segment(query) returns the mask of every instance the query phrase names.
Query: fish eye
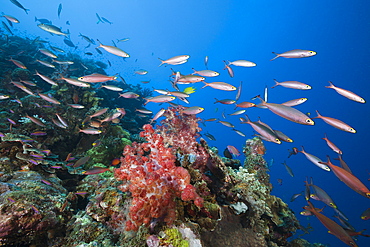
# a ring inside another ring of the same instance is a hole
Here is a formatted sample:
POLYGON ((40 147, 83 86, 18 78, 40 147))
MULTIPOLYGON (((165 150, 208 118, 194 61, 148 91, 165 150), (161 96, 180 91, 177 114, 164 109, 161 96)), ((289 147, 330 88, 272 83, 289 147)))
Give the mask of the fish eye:
POLYGON ((305 122, 310 124, 314 124, 314 122, 310 119, 309 118, 305 120, 305 122))

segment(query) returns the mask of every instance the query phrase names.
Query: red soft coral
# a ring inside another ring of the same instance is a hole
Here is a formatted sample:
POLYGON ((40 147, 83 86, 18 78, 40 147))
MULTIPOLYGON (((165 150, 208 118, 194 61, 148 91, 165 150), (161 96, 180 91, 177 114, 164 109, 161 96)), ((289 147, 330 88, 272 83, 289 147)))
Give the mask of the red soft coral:
POLYGON ((174 197, 179 197, 185 201, 193 200, 198 207, 203 207, 203 199, 196 193, 195 189, 190 183, 190 176, 187 170, 181 167, 175 165, 176 158, 172 148, 165 146, 164 139, 161 135, 156 133, 151 125, 143 125, 144 131, 139 134, 148 141, 145 143, 135 143, 131 146, 126 146, 123 153, 124 157, 121 158, 121 166, 115 170, 115 177, 124 183, 119 187, 123 192, 130 191, 133 197, 130 208, 129 217, 131 219, 126 222, 126 230, 138 230, 138 227, 143 224, 147 226, 153 218, 163 218, 167 224, 172 224, 176 217, 175 204, 174 197))

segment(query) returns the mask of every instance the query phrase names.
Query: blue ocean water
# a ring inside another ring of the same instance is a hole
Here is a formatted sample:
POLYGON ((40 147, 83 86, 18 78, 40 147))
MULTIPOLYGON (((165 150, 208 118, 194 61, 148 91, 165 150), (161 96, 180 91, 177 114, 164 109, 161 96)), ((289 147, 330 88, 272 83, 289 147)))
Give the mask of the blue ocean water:
MULTIPOLYGON (((291 196, 304 190, 304 180, 308 177, 313 177, 315 183, 329 194, 357 231, 369 228, 369 223, 360 219, 360 214, 370 206, 369 201, 340 182, 334 174, 317 168, 300 153, 288 159, 288 149, 304 146, 306 151, 324 160, 328 154, 332 159, 338 156, 323 141, 324 133, 343 151, 343 158, 358 178, 369 187, 370 168, 367 153, 370 142, 369 124, 370 120, 370 110, 369 103, 362 104, 348 100, 331 89, 325 88, 330 80, 337 86, 350 90, 370 101, 370 92, 368 82, 370 74, 369 26, 370 22, 370 3, 366 1, 349 2, 345 1, 210 1, 160 1, 112 1, 50 1, 35 0, 21 2, 29 11, 28 15, 9 1, 2 1, 0 11, 18 18, 21 22, 15 25, 14 34, 32 39, 38 36, 65 50, 82 55, 86 52, 94 53, 89 58, 112 63, 106 73, 113 74, 120 73, 128 83, 135 84, 150 80, 149 84, 141 85, 150 89, 172 89, 167 77, 171 74, 170 67, 184 74, 192 74, 192 68, 199 70, 205 69, 204 58, 209 56, 208 68, 222 73, 219 77, 207 81, 224 81, 237 86, 243 81, 243 89, 240 101, 249 101, 258 94, 264 95, 264 88, 268 87, 268 102, 280 103, 302 97, 308 98, 308 102, 296 107, 301 111, 316 116, 315 109, 323 115, 339 119, 347 123, 357 130, 356 135, 336 129, 317 118, 314 126, 304 126, 286 120, 265 109, 247 109, 248 116, 254 121, 259 117, 271 126, 286 133, 295 142, 278 144, 265 142, 267 150, 265 158, 269 163, 273 159, 270 171, 273 194, 282 198, 294 211, 303 226, 311 225, 314 230, 303 237, 312 242, 319 242, 333 246, 346 246, 328 232, 315 217, 305 217, 298 214, 306 204, 302 196, 293 202, 289 202, 291 196), (95 45, 85 49, 87 43, 80 37, 79 33, 112 46, 111 40, 129 38, 128 42, 121 42, 117 45, 132 56, 125 60, 107 53, 100 55, 94 51, 95 45), (69 29, 71 41, 79 48, 70 48, 64 44, 63 37, 50 35, 36 26, 35 17, 48 19, 63 30, 69 29), (281 53, 293 49, 304 49, 316 51, 317 55, 309 58, 295 59, 280 58, 270 61, 274 56, 272 52, 281 53), (257 66, 252 68, 234 67, 235 78, 230 78, 224 67, 223 60, 232 60, 243 59, 255 62, 257 66), (312 90, 302 91, 280 87, 270 88, 274 83, 273 79, 280 81, 296 80, 312 85, 312 90), (188 63, 176 66, 159 66, 159 60, 185 54, 190 56, 188 63), (290 177, 282 164, 285 160, 296 176, 290 177), (112 22, 97 24, 96 13, 112 22), (138 75, 133 72, 140 69, 148 70, 148 75, 138 75), (60 18, 56 14, 60 2, 63 7, 60 18), (282 179, 282 185, 278 184, 277 179, 282 179)), ((206 109, 197 116, 206 119, 215 117, 222 120, 222 112, 229 114, 234 111, 234 106, 214 104, 215 99, 235 99, 235 92, 220 91, 208 87, 201 89, 203 83, 196 83, 196 93, 191 95, 189 106, 200 106, 206 109)), ((221 154, 227 145, 233 145, 241 151, 246 139, 220 123, 210 121, 203 127, 203 133, 210 132, 217 141, 208 140, 209 144, 218 148, 221 154)), ((254 133, 250 126, 240 124, 239 116, 227 116, 225 120, 232 123, 250 139, 254 133)), ((156 113, 162 106, 150 102, 146 107, 156 113)), ((357 242, 359 246, 369 246, 369 240, 360 236, 357 242)), ((335 213, 331 208, 325 207, 324 214, 330 217, 335 213)), ((314 201, 316 207, 322 208, 325 204, 314 201)), ((187 85, 179 85, 183 90, 187 85)))

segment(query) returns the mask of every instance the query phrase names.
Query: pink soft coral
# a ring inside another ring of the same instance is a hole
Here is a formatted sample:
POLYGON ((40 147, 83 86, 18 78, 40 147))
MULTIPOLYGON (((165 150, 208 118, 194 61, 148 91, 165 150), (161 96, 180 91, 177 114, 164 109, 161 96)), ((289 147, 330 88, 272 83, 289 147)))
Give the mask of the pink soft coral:
POLYGON ((121 158, 121 166, 115 170, 115 177, 124 183, 119 187, 123 192, 130 191, 133 197, 130 208, 129 219, 126 223, 126 230, 137 230, 140 225, 148 225, 153 218, 163 218, 167 224, 172 224, 176 217, 175 204, 174 197, 179 197, 185 201, 193 200, 196 206, 203 207, 203 200, 196 192, 194 187, 190 183, 190 176, 187 170, 182 167, 175 166, 176 159, 173 149, 165 146, 164 139, 160 134, 156 134, 152 126, 147 124, 143 126, 144 131, 139 134, 146 139, 147 143, 135 143, 131 146, 126 146, 123 153, 124 157, 121 158))

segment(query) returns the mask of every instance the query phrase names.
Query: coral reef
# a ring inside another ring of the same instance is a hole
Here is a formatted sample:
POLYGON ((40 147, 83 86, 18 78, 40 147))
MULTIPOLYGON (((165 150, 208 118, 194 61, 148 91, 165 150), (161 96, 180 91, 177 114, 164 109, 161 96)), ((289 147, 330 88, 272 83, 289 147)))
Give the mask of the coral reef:
MULTIPOLYGON (((77 78, 83 75, 95 73, 105 74, 106 65, 71 53, 58 54, 58 59, 72 62, 68 64, 56 64, 54 69, 33 61, 45 59, 38 49, 46 47, 39 38, 32 40, 13 36, 0 38, 1 51, 0 56, 0 94, 12 96, 0 107, 0 245, 11 246, 182 246, 196 247, 203 246, 310 246, 305 240, 298 239, 288 242, 289 238, 300 226, 288 206, 280 199, 270 194, 271 190, 267 165, 264 159, 265 147, 259 138, 247 140, 243 152, 247 158, 241 168, 238 160, 222 157, 200 137, 199 117, 185 114, 182 106, 170 107, 162 114, 165 118, 155 128, 147 124, 151 115, 138 114, 137 109, 142 107, 144 99, 117 98, 117 93, 92 84, 88 87, 77 87, 63 81, 60 77, 77 78), (55 81, 52 85, 34 74, 35 70, 55 81), (28 68, 21 68, 10 61, 10 57, 23 62, 28 68), (120 157, 119 166, 113 172, 112 160, 120 157), (46 100, 36 92, 40 92, 53 100, 46 100), (120 116, 113 120, 109 117, 118 112, 120 116), (87 129, 95 133, 90 135, 82 131, 87 129), (91 171, 99 166, 107 168, 91 171)), ((120 82, 111 81, 111 85, 119 85, 122 89, 148 98, 152 92, 137 85, 126 84, 122 78, 120 82)))

